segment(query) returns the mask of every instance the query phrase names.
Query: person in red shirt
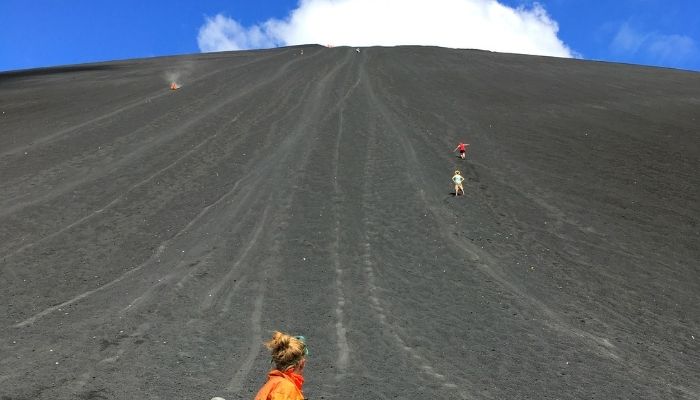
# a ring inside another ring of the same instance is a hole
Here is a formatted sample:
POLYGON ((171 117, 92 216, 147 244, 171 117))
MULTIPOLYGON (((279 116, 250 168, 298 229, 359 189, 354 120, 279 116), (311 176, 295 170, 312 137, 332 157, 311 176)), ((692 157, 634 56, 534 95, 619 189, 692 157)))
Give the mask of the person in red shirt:
POLYGON ((465 159, 466 155, 466 152, 467 148, 471 145, 460 142, 456 148, 452 151, 456 151, 459 150, 460 156, 460 158, 465 159))
POLYGON ((303 371, 308 351, 303 336, 293 336, 277 331, 275 331, 271 340, 265 343, 266 347, 270 350, 272 359, 276 369, 269 371, 267 381, 262 387, 256 395, 255 400, 305 400, 302 391, 302 386, 304 382, 303 371))

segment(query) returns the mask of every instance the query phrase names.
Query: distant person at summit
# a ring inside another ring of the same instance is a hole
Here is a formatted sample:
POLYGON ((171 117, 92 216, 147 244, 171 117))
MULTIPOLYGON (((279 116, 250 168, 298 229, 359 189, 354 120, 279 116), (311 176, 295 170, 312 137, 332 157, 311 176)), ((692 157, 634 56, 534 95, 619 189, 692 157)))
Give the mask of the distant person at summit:
POLYGON ((266 347, 271 351, 271 361, 276 367, 268 373, 268 379, 264 386, 258 392, 254 400, 305 400, 302 391, 302 386, 304 382, 303 373, 306 357, 308 353, 304 336, 292 336, 275 330, 271 340, 265 343, 266 347))
POLYGON ((466 155, 466 152, 467 148, 471 145, 460 142, 456 148, 452 151, 456 151, 459 150, 460 156, 460 158, 465 159, 466 155))
POLYGON ((455 196, 459 196, 459 192, 461 191, 463 196, 464 194, 463 183, 464 179, 461 175, 460 171, 458 170, 457 170, 452 178, 453 183, 454 181, 455 192, 455 196))

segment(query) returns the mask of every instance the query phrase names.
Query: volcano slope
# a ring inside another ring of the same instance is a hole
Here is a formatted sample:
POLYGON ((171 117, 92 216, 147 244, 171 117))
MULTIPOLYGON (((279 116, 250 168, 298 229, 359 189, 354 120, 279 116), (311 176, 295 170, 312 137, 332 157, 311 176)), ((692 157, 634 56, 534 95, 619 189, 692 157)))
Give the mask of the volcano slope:
POLYGON ((260 51, 206 54, 5 73, 0 75, 0 319, 0 395, 2 399, 250 399, 264 381, 270 358, 262 344, 275 329, 306 336, 310 347, 304 394, 313 399, 693 399, 700 397, 699 229, 700 77, 697 73, 561 59, 422 47, 349 49, 308 46, 260 51), (458 168, 466 178, 466 196, 453 197, 451 177, 458 168), (461 139, 472 144, 466 161, 459 160, 452 150, 461 139), (169 91, 169 79, 177 79, 182 88, 169 91))

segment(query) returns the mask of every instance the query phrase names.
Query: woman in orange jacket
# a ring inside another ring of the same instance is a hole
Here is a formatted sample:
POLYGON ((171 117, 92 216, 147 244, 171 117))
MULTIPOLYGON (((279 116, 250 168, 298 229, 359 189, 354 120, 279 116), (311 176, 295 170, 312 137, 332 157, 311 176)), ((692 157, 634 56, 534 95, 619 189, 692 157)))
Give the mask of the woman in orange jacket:
POLYGON ((304 400, 302 389, 304 379, 302 375, 308 350, 303 336, 292 336, 276 331, 271 340, 265 343, 266 347, 270 350, 275 369, 268 373, 268 380, 256 395, 255 400, 304 400))

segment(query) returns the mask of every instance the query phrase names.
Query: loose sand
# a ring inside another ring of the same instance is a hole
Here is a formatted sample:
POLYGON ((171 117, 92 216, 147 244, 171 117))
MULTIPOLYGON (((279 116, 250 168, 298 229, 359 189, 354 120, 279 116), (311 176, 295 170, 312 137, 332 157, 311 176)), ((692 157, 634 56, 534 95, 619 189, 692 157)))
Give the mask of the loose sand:
POLYGON ((281 49, 137 60, 0 74, 0 395, 1 399, 249 399, 263 382, 270 363, 262 343, 276 329, 306 335, 310 348, 304 393, 314 399, 700 399, 700 177, 700 73, 571 60, 423 47, 353 49, 307 46, 281 49), (465 196, 453 197, 451 178, 456 168, 465 176, 465 196), (472 144, 464 162, 452 150, 460 140, 472 144), (171 76, 178 76, 179 90, 169 90, 171 76))

